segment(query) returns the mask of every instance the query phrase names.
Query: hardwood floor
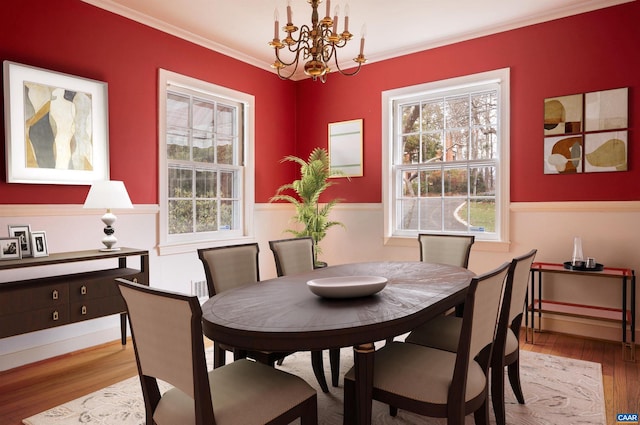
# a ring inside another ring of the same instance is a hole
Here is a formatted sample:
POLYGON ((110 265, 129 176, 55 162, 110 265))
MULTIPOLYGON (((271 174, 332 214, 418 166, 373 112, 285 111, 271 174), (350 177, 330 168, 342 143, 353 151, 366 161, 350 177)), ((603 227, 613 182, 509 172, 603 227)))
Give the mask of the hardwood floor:
MULTIPOLYGON (((133 349, 130 340, 126 347, 122 347, 118 341, 110 343, 0 373, 0 425, 21 425, 22 419, 89 393, 137 374, 133 349)), ((602 364, 606 411, 607 425, 616 425, 616 413, 640 413, 640 362, 625 362, 622 358, 622 351, 620 343, 599 341, 545 332, 536 335, 536 345, 521 342, 521 349, 532 351, 597 362, 602 364)))

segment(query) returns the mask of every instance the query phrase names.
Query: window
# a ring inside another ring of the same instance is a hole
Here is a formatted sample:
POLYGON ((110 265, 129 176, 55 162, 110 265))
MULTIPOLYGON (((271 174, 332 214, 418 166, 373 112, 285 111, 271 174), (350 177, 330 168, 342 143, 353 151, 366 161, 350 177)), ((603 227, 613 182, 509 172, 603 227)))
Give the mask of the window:
POLYGON ((253 200, 253 107, 253 97, 242 93, 170 72, 160 70, 160 103, 159 169, 161 246, 182 245, 202 242, 223 241, 227 243, 232 239, 240 239, 249 236, 251 227, 248 219, 253 200))
POLYGON ((508 110, 509 73, 507 69, 383 92, 383 121, 386 125, 386 157, 385 208, 386 236, 414 237, 420 232, 474 234, 478 240, 508 241, 508 110))

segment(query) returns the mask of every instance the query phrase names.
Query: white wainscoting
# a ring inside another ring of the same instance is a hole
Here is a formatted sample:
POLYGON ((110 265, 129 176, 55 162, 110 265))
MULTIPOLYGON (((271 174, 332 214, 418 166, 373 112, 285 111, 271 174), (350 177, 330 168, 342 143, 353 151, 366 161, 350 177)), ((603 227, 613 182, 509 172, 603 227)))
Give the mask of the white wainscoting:
MULTIPOLYGON (((629 267, 640 271, 640 258, 638 246, 640 239, 640 202, 560 202, 556 203, 512 203, 511 208, 511 241, 507 244, 476 243, 472 249, 469 268, 477 273, 489 270, 533 248, 538 248, 537 261, 565 262, 572 254, 573 236, 582 236, 584 253, 609 266, 629 267)), ((344 223, 346 228, 333 227, 321 244, 322 252, 320 258, 330 264, 337 264, 360 261, 395 260, 419 260, 418 245, 415 239, 384 238, 383 229, 383 209, 381 204, 338 204, 332 213, 332 219, 344 223)), ((46 230, 50 253, 100 248, 103 225, 100 212, 83 209, 81 205, 0 205, 0 236, 6 235, 7 224, 30 224, 33 230, 46 230)), ((150 250, 150 279, 153 286, 189 293, 192 281, 204 280, 204 272, 194 249, 186 253, 159 256, 157 252, 157 205, 136 205, 133 210, 114 211, 118 217, 115 227, 119 245, 150 250)), ((3 339, 0 345, 0 370, 4 370, 119 338, 119 319, 114 316, 3 339)), ((556 280, 546 287, 545 295, 560 300, 614 307, 619 306, 620 284, 603 279, 582 280, 550 275, 545 281, 556 280)), ((275 277, 275 267, 268 240, 292 237, 283 231, 289 226, 293 208, 284 204, 256 204, 254 214, 255 241, 260 245, 260 270, 262 280, 275 277)), ((544 328, 591 337, 619 340, 621 331, 616 324, 564 317, 553 317, 544 322, 544 328)), ((44 276, 55 269, 31 268, 24 271, 8 271, 0 273, 0 282, 44 276)), ((83 271, 80 264, 59 272, 61 273, 83 271)))

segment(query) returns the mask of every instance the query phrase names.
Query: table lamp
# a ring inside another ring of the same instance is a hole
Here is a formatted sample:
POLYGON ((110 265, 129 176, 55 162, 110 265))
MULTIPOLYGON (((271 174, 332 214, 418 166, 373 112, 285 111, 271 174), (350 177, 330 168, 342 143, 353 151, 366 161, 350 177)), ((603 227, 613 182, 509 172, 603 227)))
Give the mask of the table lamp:
POLYGON ((98 209, 102 209, 106 208, 106 212, 101 218, 106 226, 104 229, 105 236, 101 242, 106 246, 99 251, 119 251, 120 247, 113 247, 118 242, 114 235, 115 231, 112 226, 115 222, 117 218, 111 211, 111 209, 118 209, 133 208, 133 206, 123 181, 97 181, 92 184, 84 204, 83 208, 98 209))

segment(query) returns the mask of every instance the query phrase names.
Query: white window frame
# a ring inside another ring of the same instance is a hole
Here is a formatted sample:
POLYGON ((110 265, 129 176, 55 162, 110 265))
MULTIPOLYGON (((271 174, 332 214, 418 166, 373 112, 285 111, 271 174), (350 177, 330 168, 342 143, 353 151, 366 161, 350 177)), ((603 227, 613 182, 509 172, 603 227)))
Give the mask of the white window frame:
POLYGON ((395 191, 398 186, 395 178, 394 165, 394 102, 422 95, 439 92, 459 90, 485 84, 498 83, 500 100, 498 122, 500 134, 498 166, 499 179, 496 189, 496 207, 498 208, 496 220, 496 237, 491 239, 483 238, 482 233, 469 233, 476 236, 476 242, 488 242, 505 245, 501 251, 508 248, 509 238, 510 172, 509 159, 510 133, 510 68, 505 68, 496 70, 385 91, 382 94, 382 176, 384 223, 384 234, 385 244, 407 245, 401 242, 410 238, 413 243, 418 231, 396 231, 396 204, 395 191))
POLYGON ((159 175, 158 185, 159 191, 159 242, 158 251, 159 255, 193 252, 197 248, 250 242, 254 240, 253 216, 255 193, 255 156, 254 152, 255 138, 255 98, 251 95, 173 72, 160 68, 159 73, 158 99, 159 175), (167 92, 170 86, 181 88, 193 92, 225 99, 242 104, 244 121, 242 124, 244 136, 243 145, 242 171, 240 187, 241 192, 241 210, 240 225, 238 231, 220 232, 211 232, 200 234, 194 233, 175 235, 170 235, 168 229, 168 168, 166 140, 166 122, 167 92))

